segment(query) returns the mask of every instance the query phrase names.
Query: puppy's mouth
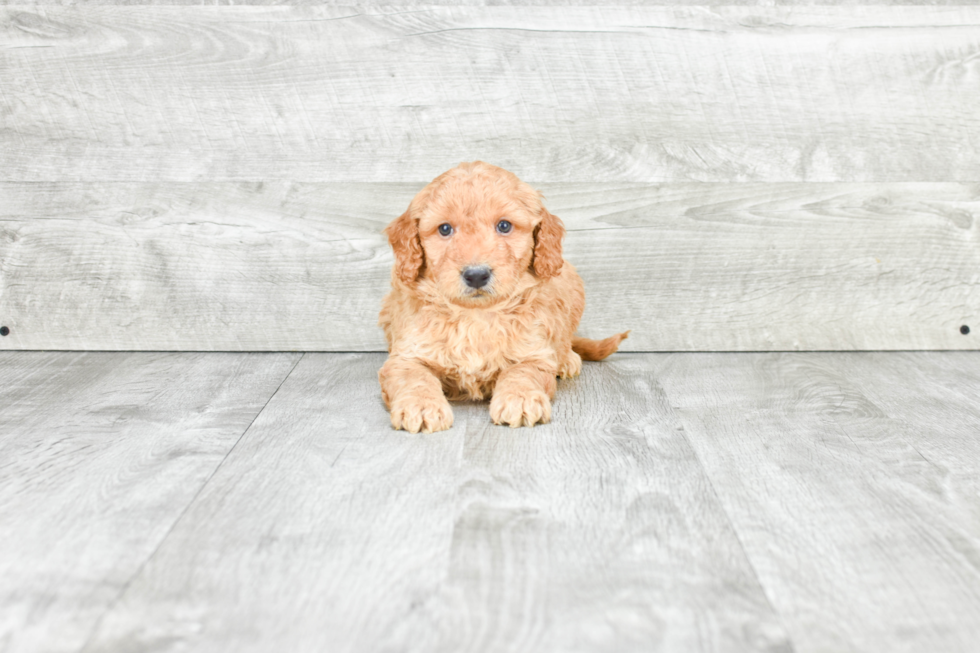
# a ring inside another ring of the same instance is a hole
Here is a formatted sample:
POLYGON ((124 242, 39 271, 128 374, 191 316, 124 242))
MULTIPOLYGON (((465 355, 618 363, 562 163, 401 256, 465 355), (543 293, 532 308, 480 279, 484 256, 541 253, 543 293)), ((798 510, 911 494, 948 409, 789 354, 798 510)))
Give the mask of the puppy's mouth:
POLYGON ((489 287, 475 288, 464 287, 460 294, 459 298, 465 301, 485 301, 494 298, 496 294, 489 287))

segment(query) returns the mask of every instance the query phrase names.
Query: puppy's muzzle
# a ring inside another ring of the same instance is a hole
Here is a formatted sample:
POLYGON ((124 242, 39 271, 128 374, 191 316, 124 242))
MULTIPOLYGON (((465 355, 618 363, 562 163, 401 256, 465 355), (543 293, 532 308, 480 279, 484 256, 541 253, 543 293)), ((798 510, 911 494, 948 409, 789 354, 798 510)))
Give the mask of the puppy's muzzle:
POLYGON ((491 267, 484 265, 479 266, 468 266, 463 269, 462 274, 462 278, 467 286, 474 289, 480 289, 487 285, 491 276, 491 267))

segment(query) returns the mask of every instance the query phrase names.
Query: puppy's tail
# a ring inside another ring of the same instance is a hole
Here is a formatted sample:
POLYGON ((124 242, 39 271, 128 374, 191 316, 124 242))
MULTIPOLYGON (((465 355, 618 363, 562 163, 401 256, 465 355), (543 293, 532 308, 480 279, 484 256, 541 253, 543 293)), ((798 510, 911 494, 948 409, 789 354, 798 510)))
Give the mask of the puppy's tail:
POLYGON ((574 337, 572 341, 572 347, 573 351, 579 354, 583 360, 592 361, 600 361, 617 351, 619 345, 623 340, 627 338, 630 331, 611 336, 602 340, 594 340, 578 337, 574 337))

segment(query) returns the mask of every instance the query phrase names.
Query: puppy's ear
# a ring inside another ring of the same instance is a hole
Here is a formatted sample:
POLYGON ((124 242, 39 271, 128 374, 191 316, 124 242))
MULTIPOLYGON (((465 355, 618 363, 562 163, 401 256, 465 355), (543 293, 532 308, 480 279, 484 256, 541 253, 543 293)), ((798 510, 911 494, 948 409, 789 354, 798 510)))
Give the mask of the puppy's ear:
POLYGON ((562 251, 562 239, 565 233, 564 225, 559 218, 549 213, 546 209, 541 208, 542 221, 534 231, 534 248, 532 266, 535 275, 543 279, 547 279, 556 275, 561 269, 563 264, 562 251))
POLYGON ((424 255, 419 235, 417 222, 410 216, 410 210, 405 213, 388 225, 384 231, 395 254, 395 271, 399 279, 407 284, 414 283, 418 278, 424 259, 424 255))

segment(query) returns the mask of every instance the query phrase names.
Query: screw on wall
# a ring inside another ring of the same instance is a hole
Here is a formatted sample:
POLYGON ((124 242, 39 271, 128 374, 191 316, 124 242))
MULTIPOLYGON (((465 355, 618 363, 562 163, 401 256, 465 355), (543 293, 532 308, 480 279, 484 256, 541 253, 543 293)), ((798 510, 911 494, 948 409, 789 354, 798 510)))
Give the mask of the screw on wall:
POLYGON ((970 327, 967 325, 961 325, 960 330, 961 334, 966 335, 970 334, 970 327))
POLYGON ((0 326, 0 336, 6 336, 10 333, 10 329, 6 326, 2 326, 1 328, 0 326))

